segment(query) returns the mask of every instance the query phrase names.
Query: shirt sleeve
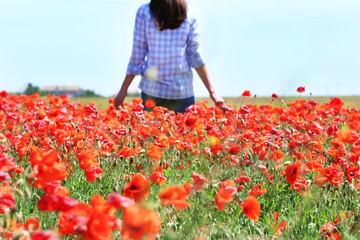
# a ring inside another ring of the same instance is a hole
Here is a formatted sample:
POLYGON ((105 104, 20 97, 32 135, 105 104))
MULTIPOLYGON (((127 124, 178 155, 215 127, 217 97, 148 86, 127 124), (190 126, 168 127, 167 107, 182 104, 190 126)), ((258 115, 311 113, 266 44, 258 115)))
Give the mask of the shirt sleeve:
POLYGON ((145 58, 148 52, 148 48, 146 40, 146 31, 145 12, 143 8, 139 8, 136 15, 135 25, 134 29, 133 38, 133 44, 131 57, 127 68, 127 75, 142 75, 145 61, 145 58))
POLYGON ((188 33, 187 44, 186 53, 188 64, 189 62, 190 67, 194 68, 199 67, 205 64, 205 62, 201 52, 200 35, 200 31, 198 22, 198 17, 195 15, 191 21, 190 24, 189 35, 188 33))

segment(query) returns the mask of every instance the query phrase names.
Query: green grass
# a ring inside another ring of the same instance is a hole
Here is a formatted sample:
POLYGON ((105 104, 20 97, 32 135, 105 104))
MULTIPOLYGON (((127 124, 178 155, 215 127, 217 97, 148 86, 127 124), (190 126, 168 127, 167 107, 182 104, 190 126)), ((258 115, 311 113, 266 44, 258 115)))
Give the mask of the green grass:
MULTIPOLYGON (((145 154, 149 146, 156 138, 154 133, 146 138, 136 135, 144 124, 154 126, 160 131, 164 131, 167 121, 159 119, 149 120, 132 118, 120 123, 116 117, 110 126, 109 119, 91 118, 85 117, 77 118, 71 122, 81 127, 69 125, 67 131, 84 133, 80 146, 101 150, 95 142, 108 138, 112 140, 115 136, 109 133, 111 129, 123 127, 135 134, 126 136, 128 147, 138 146, 145 150, 132 158, 116 157, 115 152, 99 156, 98 160, 103 171, 102 177, 91 183, 87 181, 83 170, 80 169, 76 156, 73 152, 75 147, 53 141, 50 145, 67 161, 73 163, 73 172, 60 183, 71 191, 70 197, 89 204, 93 194, 99 194, 105 197, 112 192, 122 193, 129 181, 124 179, 131 174, 139 172, 139 164, 143 167, 142 173, 146 176, 150 175, 158 164, 169 164, 169 168, 163 171, 168 180, 164 187, 151 183, 150 193, 144 204, 157 212, 162 220, 161 233, 157 239, 194 239, 200 235, 199 228, 206 226, 205 236, 209 239, 272 239, 275 233, 269 213, 280 212, 279 222, 285 220, 288 227, 278 239, 322 239, 320 231, 323 224, 333 222, 339 214, 343 215, 346 210, 354 213, 348 220, 342 219, 335 229, 342 234, 343 239, 360 239, 360 191, 354 189, 352 184, 346 181, 337 187, 327 182, 322 188, 313 183, 317 173, 302 174, 311 182, 308 192, 302 195, 291 189, 280 169, 276 170, 278 164, 267 157, 263 160, 251 150, 249 155, 243 152, 248 148, 244 148, 236 155, 242 161, 248 156, 248 162, 254 163, 233 166, 229 159, 229 153, 223 151, 218 155, 204 154, 204 148, 209 147, 209 132, 205 131, 203 140, 193 147, 199 151, 197 155, 188 149, 180 151, 174 146, 163 150, 164 156, 161 161, 152 159, 145 154), (187 181, 193 182, 191 176, 193 171, 203 174, 209 181, 200 192, 191 191, 187 199, 190 206, 179 212, 172 206, 161 206, 158 194, 165 186, 182 185, 187 181), (226 205, 223 211, 218 210, 214 200, 222 180, 238 178, 242 174, 251 177, 251 182, 244 184, 244 189, 236 193, 233 201, 226 205), (254 222, 245 216, 238 203, 246 199, 252 186, 262 182, 268 193, 257 197, 261 206, 260 221, 254 222), (259 169, 258 165, 266 165, 275 180, 272 185, 259 169), (89 125, 101 127, 88 130, 84 127, 89 125), (182 164, 186 165, 184 171, 177 168, 182 164)), ((59 212, 40 212, 36 204, 43 194, 43 190, 32 187, 28 181, 32 173, 32 169, 29 163, 29 152, 20 160, 13 146, 9 155, 14 157, 17 163, 23 166, 25 172, 21 174, 14 174, 11 179, 11 184, 16 201, 16 208, 0 220, 2 226, 6 225, 4 219, 8 218, 25 220, 33 216, 39 219, 42 230, 49 229, 56 231, 59 212)), ((233 141, 241 145, 240 134, 245 131, 264 132, 254 123, 260 118, 267 120, 271 117, 259 113, 252 119, 240 119, 244 122, 238 125, 226 123, 221 117, 212 116, 208 120, 203 119, 210 127, 213 123, 215 133, 221 131, 223 135, 229 132, 235 135, 223 137, 222 142, 225 147, 227 141, 233 141)), ((226 98, 227 102, 237 107, 243 104, 265 104, 273 101, 269 98, 226 98)), ((197 134, 190 127, 181 126, 181 120, 173 119, 166 134, 176 136, 181 129, 188 131, 178 141, 182 142, 191 133, 197 134)), ((104 98, 70 99, 76 102, 81 101, 84 105, 94 101, 98 109, 105 109, 109 107, 108 99, 104 98)), ((280 131, 300 132, 307 135, 307 130, 301 128, 306 125, 292 126, 287 122, 274 126, 280 131)), ((32 128, 25 129, 20 123, 17 131, 11 127, 3 127, 2 132, 23 135, 35 133, 32 128)), ((291 139, 283 137, 284 144, 278 148, 284 152, 284 165, 295 162, 289 153, 288 144, 291 139)), ((358 104, 359 97, 343 97, 344 105, 358 104)), ((279 99, 273 102, 286 108, 286 103, 298 98, 284 98, 281 104, 279 99)), ((39 144, 42 137, 35 136, 28 143, 39 144)), ((327 161, 323 166, 328 166, 335 160, 325 154, 327 161)), ((324 153, 332 145, 328 139, 323 146, 324 153)), ((338 125, 346 124, 346 117, 336 119, 338 125)), ((315 101, 326 102, 331 98, 310 98, 315 101)), ((332 123, 336 116, 328 116, 324 123, 332 123)), ((298 152, 308 151, 307 147, 300 146, 298 152)), ((113 239, 119 239, 120 232, 114 232, 113 239)), ((52 130, 45 133, 53 140, 52 130)), ((117 211, 116 215, 120 220, 123 212, 117 211)), ((49 119, 55 120, 59 116, 48 115, 49 119)), ((116 148, 121 149, 125 136, 116 148)), ((73 239, 77 236, 68 236, 61 239, 73 239)), ((9 120, 5 120, 0 123, 4 126, 9 120)), ((351 144, 347 144, 346 149, 351 150, 351 144)), ((28 122, 38 121, 34 113, 34 119, 28 122)), ((67 116, 67 111, 58 112, 67 116)), ((69 112, 71 107, 64 106, 69 112)), ((307 159, 301 159, 304 165, 307 159)), ((16 113, 24 109, 16 109, 16 113)), ((345 117, 348 111, 343 111, 345 117)), ((11 144, 7 142, 1 144, 11 144)))
MULTIPOLYGON (((185 181, 191 181, 191 175, 193 171, 204 174, 210 181, 201 192, 192 192, 187 198, 190 203, 189 207, 182 211, 177 211, 174 207, 168 206, 162 207, 157 196, 158 192, 164 187, 152 183, 149 196, 144 203, 158 212, 163 223, 161 239, 194 239, 200 234, 199 229, 205 225, 207 226, 206 236, 210 239, 242 239, 259 237, 265 239, 270 237, 275 233, 268 216, 272 212, 280 212, 280 220, 285 220, 291 228, 284 231, 284 235, 279 239, 320 239, 319 230, 324 223, 333 221, 341 211, 353 211, 359 218, 360 208, 360 202, 359 193, 352 194, 347 183, 336 188, 329 186, 321 189, 313 183, 306 195, 300 195, 296 191, 290 190, 290 186, 279 173, 274 172, 275 183, 270 185, 262 174, 257 170, 257 165, 264 164, 255 155, 250 160, 254 161, 256 165, 229 168, 220 162, 223 155, 214 158, 211 163, 207 157, 192 156, 186 153, 184 158, 175 148, 166 151, 165 161, 170 155, 174 160, 168 161, 171 167, 163 173, 168 179, 166 186, 177 185, 183 185, 185 181), (215 195, 221 180, 232 179, 239 176, 240 171, 251 177, 252 181, 245 185, 245 189, 235 195, 235 199, 245 200, 251 187, 262 182, 267 189, 267 194, 258 197, 262 210, 259 222, 253 222, 244 215, 234 199, 223 211, 218 211, 214 202, 215 195), (183 170, 179 170, 175 167, 190 160, 194 161, 192 165, 183 170)), ((103 177, 98 179, 93 183, 87 181, 82 170, 76 165, 74 167, 75 171, 61 183, 71 191, 70 197, 89 204, 91 195, 98 194, 105 196, 114 191, 121 193, 127 183, 121 180, 131 172, 137 172, 136 164, 143 164, 146 170, 150 170, 150 166, 144 164, 153 161, 146 156, 138 156, 134 163, 130 164, 128 159, 121 159, 112 156, 99 158, 103 171, 103 177)), ((57 226, 57 217, 53 213, 41 212, 36 208, 36 204, 42 194, 40 190, 35 189, 28 185, 24 175, 19 175, 13 180, 22 183, 18 190, 24 194, 17 198, 16 207, 17 213, 21 212, 24 219, 31 217, 39 217, 42 229, 50 229, 57 226)), ((353 232, 348 229, 349 226, 355 226, 357 222, 354 217, 340 225, 340 231, 350 239, 360 239, 359 231, 353 232)), ((75 156, 70 156, 70 161, 76 161, 75 156)), ((267 165, 269 169, 276 165, 271 163, 267 165)), ((113 236, 118 236, 119 232, 113 236)))
MULTIPOLYGON (((225 97, 226 104, 231 105, 236 108, 240 107, 243 104, 254 104, 259 106, 272 103, 275 106, 279 106, 286 107, 290 102, 294 102, 300 98, 304 98, 306 100, 312 100, 321 104, 331 101, 332 97, 306 97, 300 96, 302 97, 283 97, 275 99, 268 97, 225 97)), ((89 104, 87 103, 93 102, 100 109, 107 109, 110 105, 109 98, 103 98, 70 98, 70 102, 80 102, 84 104, 89 104)), ((360 108, 360 96, 336 96, 344 102, 344 106, 355 108, 360 108)), ((196 98, 196 102, 200 102, 207 101, 209 102, 209 106, 213 104, 210 98, 196 98)), ((133 98, 128 96, 125 100, 125 102, 131 103, 133 98)))

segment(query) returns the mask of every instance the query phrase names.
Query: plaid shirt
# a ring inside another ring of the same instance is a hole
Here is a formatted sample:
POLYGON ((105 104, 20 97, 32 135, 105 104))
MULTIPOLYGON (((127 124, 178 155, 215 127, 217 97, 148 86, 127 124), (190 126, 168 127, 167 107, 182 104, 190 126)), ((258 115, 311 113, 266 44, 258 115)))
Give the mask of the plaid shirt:
POLYGON ((197 15, 192 7, 188 6, 187 17, 178 29, 173 30, 167 29, 160 32, 157 28, 155 22, 150 11, 149 4, 144 4, 138 9, 136 17, 133 40, 133 46, 132 53, 127 70, 127 75, 141 75, 141 81, 138 87, 146 94, 156 97, 168 99, 181 99, 194 96, 193 87, 193 76, 191 68, 201 66, 205 64, 200 52, 199 32, 197 15))

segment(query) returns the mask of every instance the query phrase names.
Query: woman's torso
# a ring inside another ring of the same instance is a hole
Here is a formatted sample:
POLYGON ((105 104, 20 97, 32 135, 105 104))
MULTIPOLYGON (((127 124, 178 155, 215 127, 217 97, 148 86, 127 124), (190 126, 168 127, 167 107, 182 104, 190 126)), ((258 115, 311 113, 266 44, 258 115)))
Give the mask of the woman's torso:
POLYGON ((148 53, 145 59, 144 70, 139 87, 146 93, 150 95, 162 98, 175 99, 187 98, 193 96, 192 78, 193 78, 192 72, 187 60, 186 54, 187 40, 190 29, 191 11, 188 11, 186 18, 179 28, 173 30, 169 29, 159 31, 149 9, 149 4, 144 4, 139 10, 145 12, 143 14, 146 26, 146 40, 148 49, 148 53))

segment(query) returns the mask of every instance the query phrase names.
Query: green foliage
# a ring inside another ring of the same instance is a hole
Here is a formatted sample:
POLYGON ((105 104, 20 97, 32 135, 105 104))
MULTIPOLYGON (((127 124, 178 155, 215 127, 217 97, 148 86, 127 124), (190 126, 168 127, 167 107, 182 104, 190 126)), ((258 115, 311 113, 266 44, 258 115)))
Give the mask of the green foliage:
POLYGON ((28 95, 32 95, 36 93, 40 93, 38 94, 43 95, 43 93, 41 89, 39 89, 41 88, 37 86, 33 86, 30 82, 27 87, 23 93, 23 94, 28 95))
MULTIPOLYGON (((345 239, 360 239, 359 227, 360 207, 360 192, 354 188, 352 183, 346 181, 336 187, 329 182, 320 187, 314 183, 317 172, 306 173, 306 180, 310 182, 308 191, 301 194, 291 188, 287 182, 283 171, 288 163, 295 161, 290 155, 287 141, 277 148, 284 152, 284 159, 281 164, 274 161, 267 156, 262 159, 245 146, 236 155, 240 164, 234 164, 230 159, 230 153, 224 150, 218 154, 207 154, 205 149, 211 147, 208 133, 204 132, 203 138, 194 148, 199 152, 186 148, 180 151, 175 145, 162 150, 165 156, 160 160, 155 160, 146 155, 149 145, 159 138, 149 133, 148 138, 142 138, 138 135, 127 133, 118 137, 114 149, 121 150, 126 145, 130 148, 141 146, 142 151, 130 157, 119 157, 116 151, 106 152, 106 140, 115 140, 111 127, 99 129, 101 112, 95 116, 85 118, 86 125, 78 126, 79 122, 69 119, 67 125, 72 131, 85 134, 78 138, 76 134, 70 136, 76 139, 76 145, 69 144, 66 139, 63 144, 49 138, 51 131, 44 131, 25 142, 24 149, 32 143, 49 143, 49 148, 56 149, 63 164, 68 164, 69 176, 60 183, 70 190, 70 198, 89 204, 93 194, 99 194, 106 198, 112 192, 123 193, 131 175, 142 174, 148 178, 157 166, 168 166, 163 173, 167 180, 166 185, 158 185, 152 182, 150 188, 150 193, 144 203, 159 214, 162 223, 160 239, 194 239, 198 237, 202 228, 207 239, 273 239, 275 235, 280 239, 321 239, 321 229, 324 224, 334 222, 339 214, 342 218, 335 228, 345 239), (180 212, 174 206, 162 206, 157 194, 165 187, 176 185, 181 186, 187 181, 194 183, 191 176, 194 171, 203 175, 209 180, 199 192, 191 191, 187 199, 189 206, 180 212), (225 206, 224 210, 219 211, 214 200, 219 188, 219 183, 227 179, 234 179, 243 175, 251 177, 251 181, 244 183, 243 188, 236 193, 233 200, 225 206), (86 148, 95 148, 100 154, 97 159, 103 172, 101 177, 92 182, 87 181, 84 170, 80 169, 77 153, 86 148), (252 187, 261 183, 268 193, 257 197, 261 206, 260 220, 255 222, 246 217, 238 203, 247 198, 252 187), (274 180, 270 182, 265 174, 258 169, 260 165, 266 165, 274 180), (276 228, 282 220, 286 222, 282 236, 276 228), (279 221, 275 222, 270 216, 274 212, 279 212, 279 221), (346 219, 348 211, 354 213, 346 219)), ((40 220, 41 229, 56 229, 58 224, 58 213, 40 212, 37 206, 38 200, 45 194, 43 190, 36 188, 29 183, 34 170, 29 162, 30 154, 27 150, 25 156, 19 158, 16 148, 13 146, 9 154, 16 159, 16 163, 24 168, 24 173, 12 175, 11 184, 16 200, 16 208, 0 220, 1 226, 5 225, 5 217, 24 220, 34 216, 40 220)), ((125 129, 136 132, 134 125, 141 126, 141 120, 132 117, 123 122, 125 129)), ((167 127, 170 134, 180 131, 174 123, 168 125, 165 119, 162 124, 156 125, 162 132, 167 127)), ((9 135, 22 133, 23 135, 34 130, 22 127, 16 130, 9 124, 4 131, 12 131, 9 135)), ((289 123, 276 125, 281 132, 287 129, 296 130, 289 123)), ((214 124, 215 130, 227 127, 226 122, 222 120, 221 124, 214 124)), ((297 150, 305 154, 310 150, 302 144, 297 150)), ((334 160, 327 155, 324 165, 328 166, 334 160)), ((324 153, 332 144, 327 140, 324 144, 324 153)), ((199 134, 193 129, 188 128, 186 134, 199 134)), ((122 211, 116 211, 116 217, 121 219, 122 211)), ((323 121, 333 122, 333 115, 323 121)), ((115 239, 119 239, 119 231, 113 235, 115 239)), ((243 141, 235 138, 230 140, 239 143, 243 141)), ((11 144, 7 140, 0 145, 11 144)), ((71 107, 81 109, 85 108, 72 105, 71 107)), ((230 138, 223 141, 225 148, 227 142, 230 138)), ((63 239, 74 239, 73 235, 63 239)), ((301 159, 303 166, 307 159, 301 159)))
POLYGON ((103 97, 100 95, 95 93, 94 91, 90 90, 86 90, 84 93, 79 96, 80 97, 96 97, 94 98, 103 97))
MULTIPOLYGON (((205 154, 194 156, 185 151, 179 152, 174 146, 165 152, 164 160, 169 163, 169 168, 163 172, 168 179, 166 186, 177 185, 183 185, 185 181, 191 181, 191 175, 194 170, 204 175, 210 180, 200 192, 191 192, 187 199, 190 203, 189 207, 180 212, 170 205, 162 207, 157 195, 164 186, 151 184, 150 195, 144 203, 158 212, 163 223, 161 239, 194 239, 200 235, 199 229, 206 225, 205 235, 210 239, 253 239, 257 237, 264 239, 271 238, 275 232, 269 216, 272 212, 280 212, 280 220, 286 220, 287 226, 292 227, 285 230, 281 239, 319 239, 320 229, 325 222, 333 222, 339 213, 346 211, 352 211, 359 216, 360 204, 359 193, 350 191, 348 182, 337 188, 330 185, 320 189, 317 185, 312 184, 307 193, 302 195, 290 189, 290 185, 284 182, 284 176, 274 170, 275 184, 269 184, 264 176, 258 171, 257 166, 263 163, 255 156, 249 160, 255 161, 255 165, 245 165, 240 167, 230 167, 222 162, 224 154, 214 157, 211 162, 205 154), (246 184, 244 190, 239 192, 235 196, 235 200, 228 204, 223 211, 218 211, 214 200, 220 181, 228 178, 233 179, 239 176, 240 172, 251 177, 252 181, 246 184), (242 212, 236 199, 245 200, 252 186, 262 182, 267 189, 267 194, 258 197, 262 208, 259 222, 254 222, 248 219, 242 212), (178 167, 182 164, 186 164, 186 168, 182 171, 178 167), (188 165, 190 160, 192 164, 188 165)), ((67 160, 73 163, 73 172, 60 184, 67 187, 71 193, 70 197, 90 204, 90 198, 95 194, 99 194, 105 197, 115 191, 121 193, 129 181, 123 181, 131 173, 138 172, 138 164, 143 165, 145 173, 150 171, 156 163, 145 155, 139 155, 134 161, 129 158, 118 158, 113 155, 100 157, 98 159, 104 171, 101 178, 98 178, 93 184, 87 181, 83 171, 78 166, 76 156, 72 154, 67 156, 67 160)), ((58 219, 49 213, 39 211, 36 205, 43 193, 30 185, 26 179, 31 172, 31 167, 27 164, 28 156, 18 161, 26 166, 26 172, 15 176, 21 198, 16 201, 16 209, 22 210, 22 218, 39 217, 43 229, 48 229, 57 226, 58 219)), ((354 217, 347 222, 341 222, 339 231, 350 239, 358 239, 360 234, 351 230, 357 223, 354 217)), ((268 169, 273 169, 275 162, 268 164, 268 169)), ((121 213, 117 216, 121 219, 121 213)), ((202 147, 207 145, 198 145, 202 147)))

